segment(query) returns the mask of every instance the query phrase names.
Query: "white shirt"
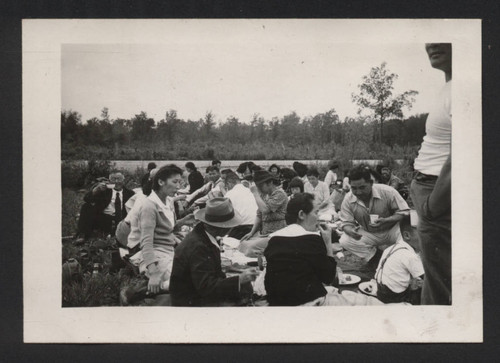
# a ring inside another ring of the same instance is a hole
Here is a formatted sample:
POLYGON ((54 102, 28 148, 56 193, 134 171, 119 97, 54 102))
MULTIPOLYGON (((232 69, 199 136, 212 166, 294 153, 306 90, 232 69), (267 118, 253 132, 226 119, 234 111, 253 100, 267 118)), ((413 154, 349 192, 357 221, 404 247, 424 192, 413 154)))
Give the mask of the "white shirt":
POLYGON ((329 170, 326 175, 324 180, 325 184, 329 187, 333 184, 335 184, 337 180, 337 174, 335 173, 331 170, 329 170))
POLYGON ((319 203, 321 203, 326 200, 330 197, 330 193, 329 186, 323 182, 318 180, 318 184, 314 188, 310 182, 305 183, 304 186, 304 192, 314 194, 315 196, 315 200, 319 203))
POLYGON ((103 213, 109 215, 114 216, 115 214, 115 205, 116 195, 119 194, 122 205, 122 212, 123 210, 123 190, 119 191, 117 191, 114 189, 112 189, 112 197, 110 202, 106 208, 104 209, 103 213))
POLYGON ((451 148, 452 115, 451 114, 451 81, 448 81, 439 94, 435 103, 430 110, 426 123, 426 134, 423 139, 422 145, 414 164, 414 169, 419 171, 425 174, 439 176, 442 167, 450 154, 451 148))
POLYGON ((385 249, 383 253, 375 275, 377 282, 384 284, 395 293, 400 293, 406 290, 410 283, 411 278, 415 278, 424 274, 423 266, 420 258, 409 244, 401 239, 395 244, 385 249), (381 265, 391 251, 391 250, 396 251, 392 254, 391 254, 385 263, 382 270, 380 270, 381 265))
POLYGON ((242 219, 242 224, 254 224, 258 207, 254 196, 250 190, 241 184, 236 184, 231 190, 226 193, 226 197, 230 199, 233 205, 234 210, 238 212, 242 219))

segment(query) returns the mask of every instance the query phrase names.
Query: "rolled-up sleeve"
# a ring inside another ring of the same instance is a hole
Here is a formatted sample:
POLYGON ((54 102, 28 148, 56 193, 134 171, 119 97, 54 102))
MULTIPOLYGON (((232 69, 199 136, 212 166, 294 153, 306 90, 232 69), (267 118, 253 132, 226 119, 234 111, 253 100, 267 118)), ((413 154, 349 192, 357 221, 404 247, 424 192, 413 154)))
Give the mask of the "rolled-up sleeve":
POLYGON ((349 225, 353 225, 357 224, 355 219, 354 214, 351 208, 352 207, 348 197, 346 197, 342 203, 340 212, 339 216, 341 221, 341 228, 344 228, 344 226, 349 225))
POLYGON ((407 203, 396 190, 392 190, 394 191, 391 191, 391 201, 390 205, 392 210, 394 214, 408 215, 410 209, 407 203))

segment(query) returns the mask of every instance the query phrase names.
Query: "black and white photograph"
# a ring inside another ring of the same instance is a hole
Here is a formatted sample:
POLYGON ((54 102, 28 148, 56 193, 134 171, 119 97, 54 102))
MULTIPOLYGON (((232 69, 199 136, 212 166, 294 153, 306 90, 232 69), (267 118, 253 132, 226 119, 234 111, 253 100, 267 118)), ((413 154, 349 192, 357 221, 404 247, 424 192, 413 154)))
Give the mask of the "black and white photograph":
POLYGON ((479 20, 222 19, 218 20, 74 20, 23 20, 23 113, 24 175, 25 211, 24 244, 25 342, 269 343, 282 342, 476 342, 482 341, 482 190, 470 190, 470 175, 481 175, 481 29, 479 20), (75 321, 82 329, 69 328, 75 321))

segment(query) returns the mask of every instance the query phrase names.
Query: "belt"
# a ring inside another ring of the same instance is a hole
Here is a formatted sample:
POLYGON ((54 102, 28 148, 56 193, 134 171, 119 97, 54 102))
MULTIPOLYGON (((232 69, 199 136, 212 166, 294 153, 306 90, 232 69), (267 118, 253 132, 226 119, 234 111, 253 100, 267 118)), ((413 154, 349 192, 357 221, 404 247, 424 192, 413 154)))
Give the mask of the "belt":
POLYGON ((438 177, 439 176, 425 174, 418 171, 416 171, 414 177, 415 180, 420 181, 436 181, 438 177))

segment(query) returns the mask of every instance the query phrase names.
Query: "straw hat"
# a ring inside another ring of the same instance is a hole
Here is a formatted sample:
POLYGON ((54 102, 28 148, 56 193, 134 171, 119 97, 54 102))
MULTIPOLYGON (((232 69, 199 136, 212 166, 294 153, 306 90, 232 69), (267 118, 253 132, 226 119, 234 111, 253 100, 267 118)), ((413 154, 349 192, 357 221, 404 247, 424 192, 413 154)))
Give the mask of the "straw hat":
POLYGON ((231 228, 240 225, 242 221, 241 217, 235 212, 231 201, 227 198, 219 197, 221 198, 214 198, 207 201, 205 208, 196 211, 194 214, 195 219, 199 220, 211 226, 223 228, 231 228))

